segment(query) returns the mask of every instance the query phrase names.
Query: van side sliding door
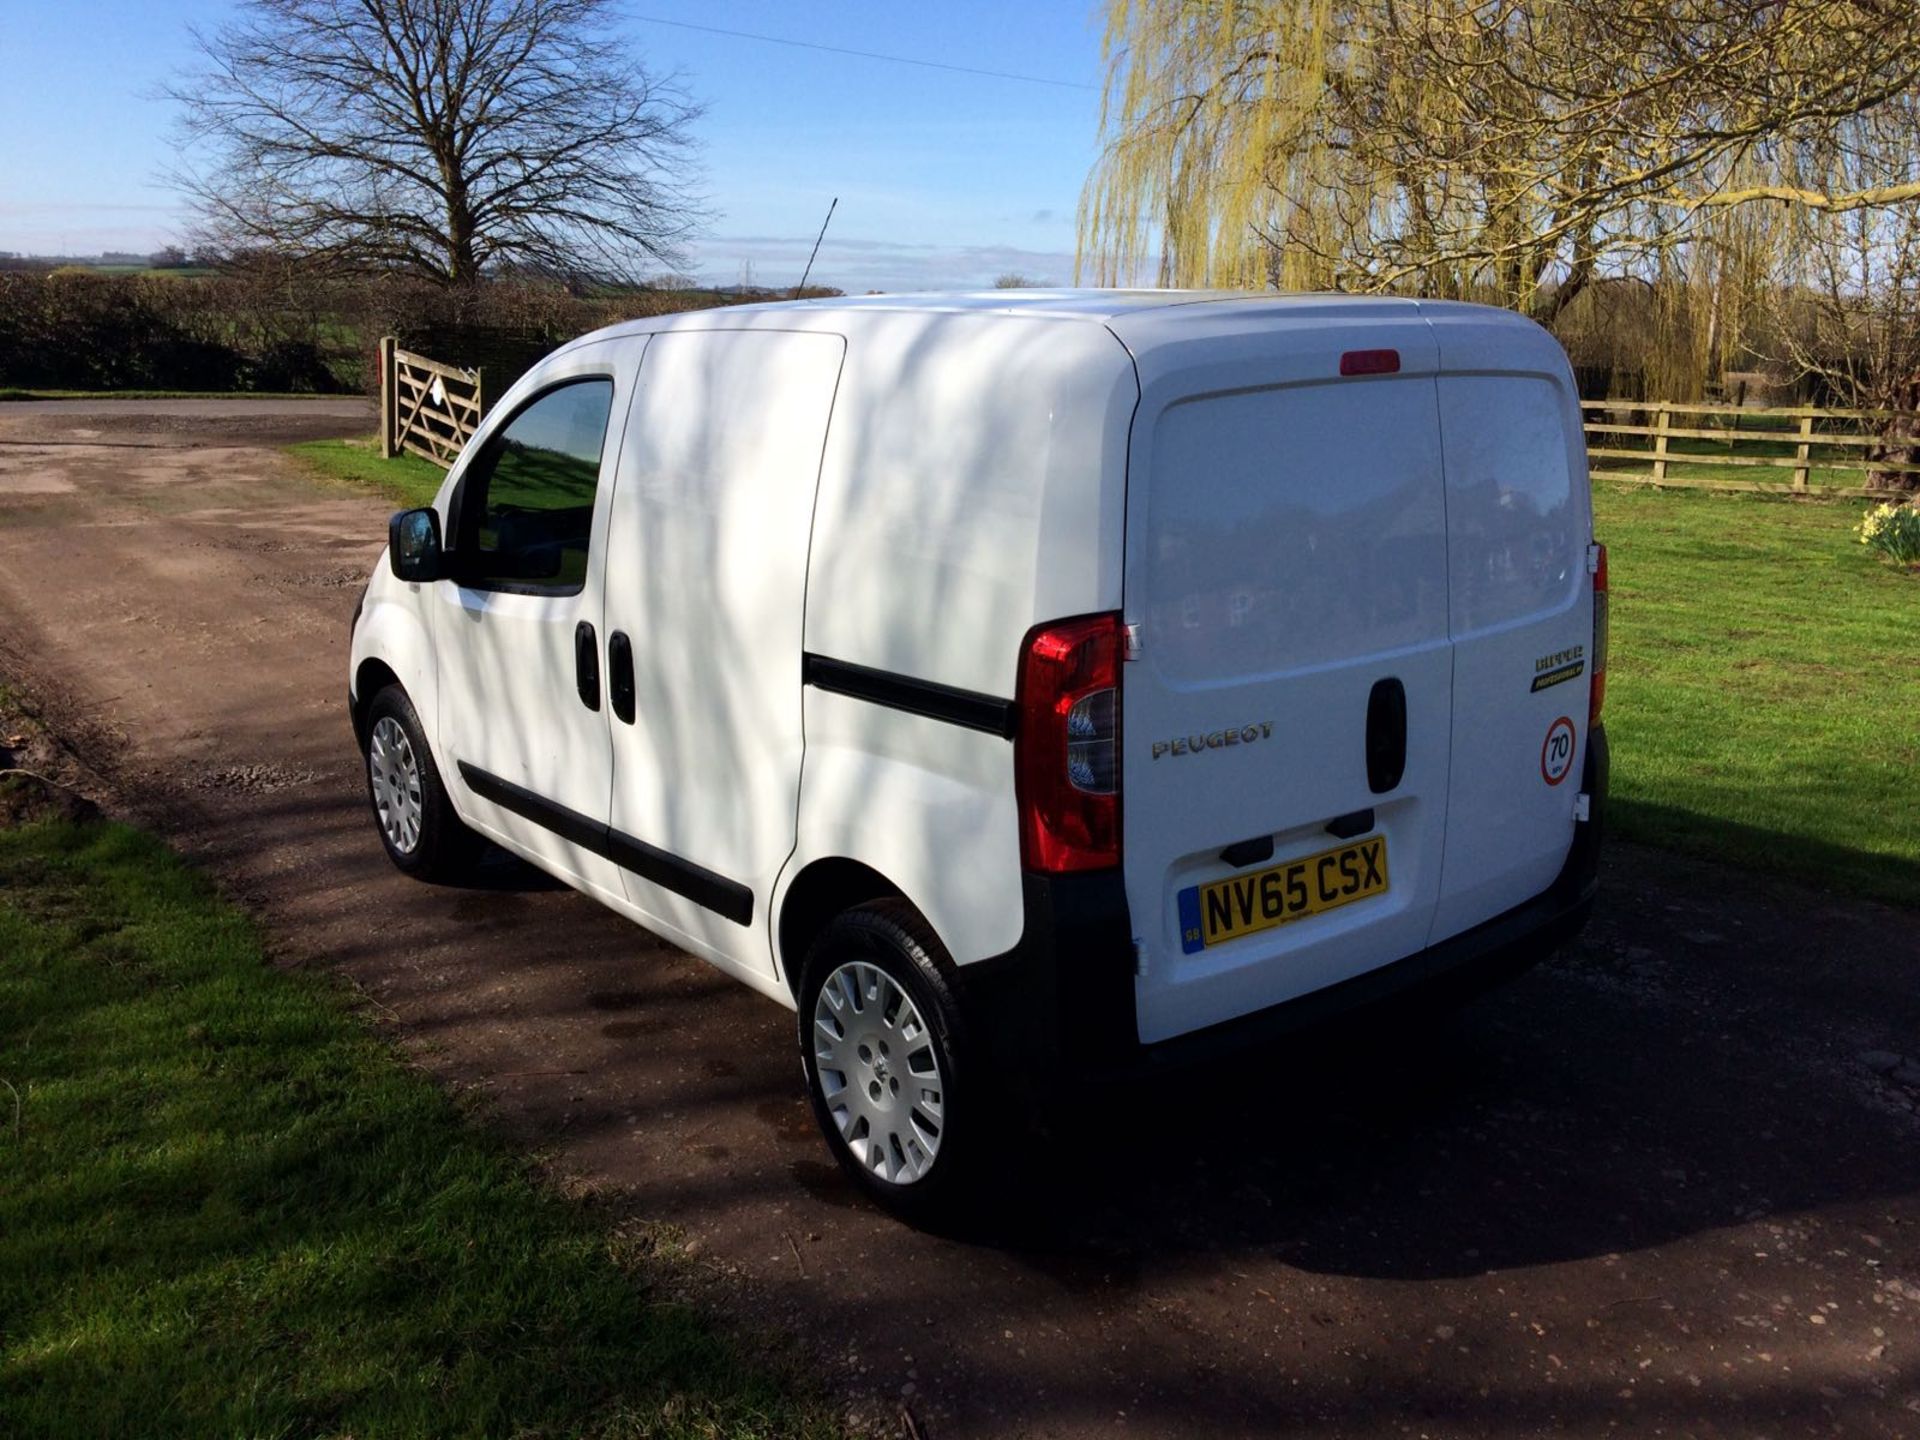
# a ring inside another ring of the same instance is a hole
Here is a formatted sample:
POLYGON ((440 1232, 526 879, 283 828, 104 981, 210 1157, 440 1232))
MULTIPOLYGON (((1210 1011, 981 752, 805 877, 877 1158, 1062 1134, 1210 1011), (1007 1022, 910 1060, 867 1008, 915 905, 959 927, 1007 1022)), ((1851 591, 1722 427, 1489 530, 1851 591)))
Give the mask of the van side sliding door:
POLYGON ((629 902, 653 923, 724 967, 765 985, 774 971, 765 912, 775 879, 794 843, 802 751, 802 644, 812 512, 825 439, 845 346, 838 335, 767 330, 668 331, 652 338, 630 409, 611 516, 605 610, 613 755, 611 834, 629 902))

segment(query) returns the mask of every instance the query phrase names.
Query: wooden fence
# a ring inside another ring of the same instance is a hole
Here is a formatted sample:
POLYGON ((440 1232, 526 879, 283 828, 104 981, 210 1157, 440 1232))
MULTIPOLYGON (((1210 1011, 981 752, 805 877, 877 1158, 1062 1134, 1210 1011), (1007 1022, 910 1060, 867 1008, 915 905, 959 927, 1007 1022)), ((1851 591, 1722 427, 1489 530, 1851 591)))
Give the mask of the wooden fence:
POLYGON ((1761 408, 1663 402, 1606 401, 1582 403, 1593 476, 1648 485, 1835 496, 1887 494, 1866 488, 1869 473, 1920 474, 1920 465, 1872 458, 1888 442, 1882 429, 1891 428, 1920 442, 1920 415, 1813 408, 1761 408), (1634 469, 1623 468, 1622 462, 1637 462, 1634 469))
POLYGON ((479 425, 483 412, 482 371, 456 368, 398 348, 394 336, 380 340, 381 450, 387 459, 405 450, 447 469, 479 425))

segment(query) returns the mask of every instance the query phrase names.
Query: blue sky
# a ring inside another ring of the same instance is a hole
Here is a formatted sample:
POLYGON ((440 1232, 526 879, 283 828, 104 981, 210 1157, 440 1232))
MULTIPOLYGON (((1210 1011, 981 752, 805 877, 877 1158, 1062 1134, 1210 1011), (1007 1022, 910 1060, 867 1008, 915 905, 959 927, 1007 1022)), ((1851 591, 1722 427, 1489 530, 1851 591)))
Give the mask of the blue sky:
MULTIPOLYGON (((1097 86, 1101 76, 1097 21, 1090 6, 992 0, 964 6, 860 3, 799 6, 749 0, 717 5, 668 0, 632 0, 622 6, 623 28, 653 69, 677 71, 708 111, 697 126, 712 220, 688 267, 711 281, 795 282, 830 198, 841 201, 815 269, 815 279, 853 291, 977 286, 1010 269, 1062 284, 1071 280, 1075 205, 1097 146, 1098 90, 1041 85, 801 49, 652 23, 644 16, 1097 86)), ((216 24, 233 9, 227 0, 0 0, 0 44, 11 82, 0 90, 0 249, 50 254, 153 249, 181 234, 187 218, 160 175, 171 162, 171 106, 156 90, 193 59, 186 26, 216 24)))

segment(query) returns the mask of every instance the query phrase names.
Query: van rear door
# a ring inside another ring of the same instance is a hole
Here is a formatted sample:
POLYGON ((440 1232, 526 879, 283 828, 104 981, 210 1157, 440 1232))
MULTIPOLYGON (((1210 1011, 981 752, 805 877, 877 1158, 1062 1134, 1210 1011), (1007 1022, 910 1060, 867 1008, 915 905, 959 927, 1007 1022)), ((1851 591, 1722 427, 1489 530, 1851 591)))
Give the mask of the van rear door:
POLYGON ((1449 627, 1455 648, 1452 766, 1441 896, 1431 939, 1438 942, 1530 899, 1552 885, 1571 847, 1584 758, 1592 661, 1592 584, 1586 568, 1592 518, 1578 398, 1564 353, 1544 331, 1520 318, 1474 307, 1423 306, 1434 328, 1443 368, 1438 384, 1448 515, 1449 627))
POLYGON ((1129 461, 1124 619, 1139 628, 1139 653, 1123 674, 1123 868, 1139 951, 1136 996, 1140 1040, 1151 1043, 1258 1010, 1401 958, 1426 945, 1439 893, 1452 715, 1447 540, 1433 333, 1411 303, 1285 302, 1229 306, 1213 328, 1184 323, 1181 338, 1136 349, 1142 384, 1129 461))

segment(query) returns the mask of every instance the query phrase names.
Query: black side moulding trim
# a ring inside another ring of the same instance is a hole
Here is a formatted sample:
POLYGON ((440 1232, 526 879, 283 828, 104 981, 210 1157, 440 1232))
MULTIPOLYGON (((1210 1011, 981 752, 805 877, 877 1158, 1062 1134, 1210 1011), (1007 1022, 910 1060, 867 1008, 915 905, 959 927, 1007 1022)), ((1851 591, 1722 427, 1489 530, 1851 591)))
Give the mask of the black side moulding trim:
POLYGON ((556 803, 532 791, 462 761, 457 764, 463 780, 474 793, 658 885, 690 900, 744 927, 752 922, 753 896, 750 888, 556 803))
POLYGON ((750 925, 753 912, 753 894, 749 888, 659 848, 608 827, 603 854, 619 866, 699 904, 740 925, 750 925))
POLYGON ((803 682, 816 688, 1009 739, 1015 734, 1017 710, 1012 701, 931 681, 808 653, 803 656, 803 682))

